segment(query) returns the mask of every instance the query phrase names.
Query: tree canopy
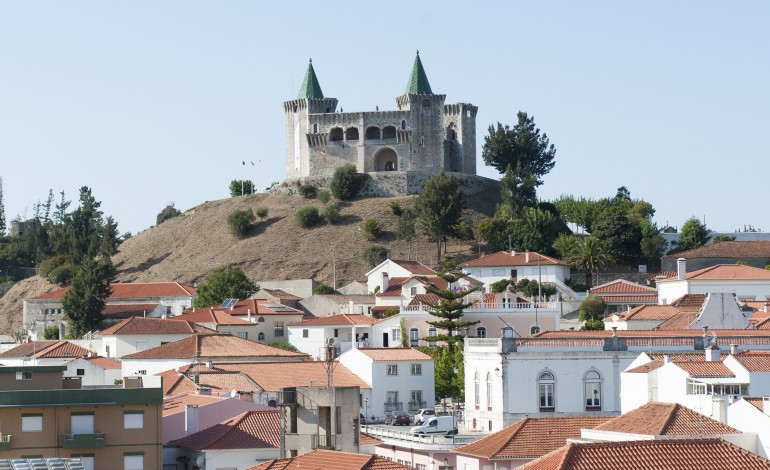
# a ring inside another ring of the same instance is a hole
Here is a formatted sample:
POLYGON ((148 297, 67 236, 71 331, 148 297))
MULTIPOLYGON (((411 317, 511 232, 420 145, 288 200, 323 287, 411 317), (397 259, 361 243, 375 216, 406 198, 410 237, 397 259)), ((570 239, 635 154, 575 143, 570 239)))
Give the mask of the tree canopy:
POLYGON ((691 217, 683 224, 679 234, 679 240, 673 243, 675 248, 670 252, 677 252, 691 249, 706 245, 710 238, 710 231, 705 224, 695 217, 691 217))
POLYGON ((102 319, 102 311, 105 305, 105 299, 109 297, 111 290, 110 285, 115 276, 115 268, 108 259, 96 260, 92 258, 86 258, 77 268, 73 275, 71 287, 62 300, 62 306, 67 315, 69 323, 68 336, 75 338, 80 338, 87 332, 97 330, 102 319))
POLYGON ((490 126, 488 130, 489 134, 484 138, 482 157, 486 165, 494 167, 501 173, 506 172, 507 168, 518 169, 522 174, 534 177, 537 185, 541 185, 543 176, 552 170, 555 164, 554 160, 556 152, 554 145, 550 143, 546 134, 541 132, 536 126, 533 117, 529 117, 526 112, 518 111, 517 116, 517 123, 511 128, 498 122, 496 126, 490 126))
POLYGON ((591 236, 592 237, 581 238, 569 244, 563 260, 578 269, 583 270, 585 274, 586 284, 589 289, 592 286, 593 272, 597 268, 606 264, 611 260, 611 255, 603 243, 598 238, 591 236))
POLYGON ((429 240, 436 243, 436 260, 441 259, 441 244, 451 236, 455 234, 456 228, 461 219, 462 211, 466 205, 466 199, 463 191, 459 189, 458 180, 452 175, 446 175, 442 169, 439 174, 429 179, 426 183, 422 192, 418 197, 415 207, 423 232, 428 236, 429 240))
POLYGON ((425 286, 428 292, 440 298, 436 302, 424 301, 429 308, 429 314, 441 320, 427 321, 429 325, 444 331, 434 336, 425 337, 425 341, 442 341, 446 343, 451 351, 457 342, 463 339, 462 329, 476 324, 480 321, 470 321, 462 320, 464 309, 472 305, 461 299, 478 288, 471 288, 456 290, 451 286, 457 285, 457 281, 466 275, 458 270, 453 272, 445 272, 437 274, 449 285, 446 289, 440 289, 431 285, 425 286))
POLYGON ((207 307, 219 305, 227 298, 232 298, 245 299, 250 295, 260 290, 246 275, 240 267, 232 266, 217 268, 198 286, 196 295, 193 304, 197 307, 207 307))

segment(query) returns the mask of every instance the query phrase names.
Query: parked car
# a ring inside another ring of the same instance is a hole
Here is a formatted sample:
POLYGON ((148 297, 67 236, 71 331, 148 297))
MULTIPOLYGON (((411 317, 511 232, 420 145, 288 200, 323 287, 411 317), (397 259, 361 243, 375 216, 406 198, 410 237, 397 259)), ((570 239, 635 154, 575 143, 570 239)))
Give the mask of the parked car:
POLYGON ((397 425, 407 425, 411 424, 411 419, 409 415, 403 412, 395 412, 390 415, 388 420, 386 420, 386 424, 397 425))
POLYGON ((447 436, 451 436, 457 433, 455 418, 452 416, 435 416, 428 419, 425 424, 411 428, 410 433, 415 436, 418 436, 428 434, 443 434, 447 436))
POLYGON ((435 416, 435 409, 420 409, 414 417, 413 422, 415 424, 424 424, 425 420, 435 416))

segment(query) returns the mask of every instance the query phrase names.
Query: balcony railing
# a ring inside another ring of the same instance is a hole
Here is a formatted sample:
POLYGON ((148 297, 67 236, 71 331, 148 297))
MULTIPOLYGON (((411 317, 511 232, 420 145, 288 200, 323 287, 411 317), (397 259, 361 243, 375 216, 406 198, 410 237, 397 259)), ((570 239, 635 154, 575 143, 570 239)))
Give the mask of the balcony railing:
POLYGON ((4 435, 0 436, 0 451, 6 451, 11 450, 12 446, 12 442, 11 435, 4 435))
POLYGON ((385 412, 399 411, 403 410, 403 402, 385 402, 384 404, 384 408, 385 412))
POLYGON ((92 433, 90 434, 62 434, 62 447, 66 449, 70 449, 101 448, 105 447, 105 433, 92 433))
POLYGON ((330 449, 332 450, 336 448, 336 435, 321 434, 315 435, 315 433, 312 437, 312 449, 330 449))
POLYGON ((415 411, 421 409, 426 408, 426 402, 424 401, 410 401, 409 404, 409 410, 411 411, 415 411))

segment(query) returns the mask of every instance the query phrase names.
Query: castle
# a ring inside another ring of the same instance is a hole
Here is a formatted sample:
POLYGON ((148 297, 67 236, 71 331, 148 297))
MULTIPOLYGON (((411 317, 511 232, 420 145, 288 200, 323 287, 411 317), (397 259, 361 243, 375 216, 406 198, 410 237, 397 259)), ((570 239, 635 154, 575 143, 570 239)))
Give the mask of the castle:
POLYGON ((445 95, 433 94, 418 52, 414 63, 405 93, 396 98, 397 111, 337 112, 338 99, 324 97, 311 60, 309 64, 297 99, 284 102, 284 110, 286 115, 287 173, 289 179, 331 175, 336 168, 348 163, 354 164, 360 173, 383 172, 418 172, 432 175, 441 171, 476 175, 476 120, 477 107, 467 103, 445 104, 445 95))

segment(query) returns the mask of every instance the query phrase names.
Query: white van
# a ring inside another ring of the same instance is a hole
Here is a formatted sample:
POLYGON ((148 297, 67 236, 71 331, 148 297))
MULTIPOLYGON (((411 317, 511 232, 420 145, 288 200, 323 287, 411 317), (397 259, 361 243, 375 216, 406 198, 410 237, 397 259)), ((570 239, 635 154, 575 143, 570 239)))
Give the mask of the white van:
POLYGON ((416 426, 410 429, 410 433, 415 436, 429 434, 443 434, 450 436, 457 433, 455 417, 451 416, 435 416, 430 418, 420 426, 416 426))

